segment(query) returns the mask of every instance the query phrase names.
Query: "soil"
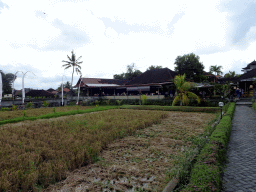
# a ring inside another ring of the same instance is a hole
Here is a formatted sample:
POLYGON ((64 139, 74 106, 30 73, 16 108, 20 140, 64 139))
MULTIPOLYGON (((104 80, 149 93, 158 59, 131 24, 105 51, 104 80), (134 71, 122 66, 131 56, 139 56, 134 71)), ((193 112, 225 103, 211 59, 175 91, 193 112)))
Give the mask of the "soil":
POLYGON ((99 160, 95 163, 67 173, 67 178, 63 181, 50 186, 43 191, 50 191, 69 192, 74 191, 78 192, 91 191, 109 191, 113 192, 124 191, 162 191, 169 181, 168 172, 175 167, 174 156, 183 156, 186 147, 190 147, 191 143, 183 141, 186 138, 200 134, 204 132, 204 128, 215 116, 214 114, 202 113, 168 112, 168 117, 159 124, 143 129, 137 131, 135 135, 116 140, 107 146, 99 156, 99 160))

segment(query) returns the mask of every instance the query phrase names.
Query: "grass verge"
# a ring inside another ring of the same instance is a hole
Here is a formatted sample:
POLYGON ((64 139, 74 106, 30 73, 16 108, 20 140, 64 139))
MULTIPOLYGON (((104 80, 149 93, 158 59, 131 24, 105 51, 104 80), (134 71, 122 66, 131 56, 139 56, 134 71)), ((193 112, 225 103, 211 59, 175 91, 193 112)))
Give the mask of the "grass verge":
POLYGON ((167 117, 166 112, 158 111, 149 111, 145 113, 144 111, 124 110, 110 110, 97 113, 92 113, 76 116, 70 116, 60 119, 53 119, 50 121, 43 120, 39 121, 28 121, 21 124, 9 124, 4 126, 0 131, 0 160, 1 164, 0 179, 0 190, 3 191, 37 191, 65 178, 67 170, 73 170, 89 163, 97 161, 99 152, 115 139, 134 134, 138 129, 142 129, 155 123, 159 123, 161 119, 167 117))
MULTIPOLYGON (((64 107, 59 107, 47 108, 49 107, 43 108, 27 109, 25 110, 27 118, 28 117, 33 117, 42 115, 57 112, 65 112, 77 110, 77 107, 78 107, 79 110, 84 110, 88 109, 93 108, 93 106, 66 106, 64 107)), ((12 111, 0 111, 0 121, 21 117, 23 116, 23 110, 16 110, 12 111)))
POLYGON ((256 109, 256 101, 255 101, 252 106, 255 111, 256 109))
POLYGON ((170 111, 174 111, 191 112, 200 112, 215 113, 219 111, 220 111, 219 107, 199 107, 181 106, 165 106, 149 105, 151 106, 145 105, 124 105, 119 108, 124 109, 129 109, 146 110, 155 110, 170 111))
MULTIPOLYGON (((224 115, 220 122, 213 131, 211 135, 206 143, 203 147, 196 159, 192 160, 193 167, 192 167, 188 184, 181 190, 182 192, 205 191, 219 191, 221 188, 221 176, 223 171, 222 168, 225 162, 226 158, 226 151, 229 138, 231 130, 231 122, 235 108, 235 103, 230 103, 225 116, 224 115)), ((180 177, 182 183, 182 177, 180 177)))
POLYGON ((119 107, 117 106, 106 106, 104 107, 99 107, 91 108, 83 110, 77 110, 62 112, 57 112, 45 114, 37 116, 33 116, 27 117, 27 110, 23 111, 23 117, 19 117, 11 119, 7 119, 7 120, 0 121, 0 125, 6 124, 9 123, 16 123, 21 121, 30 120, 45 119, 54 118, 62 116, 66 116, 79 114, 88 113, 94 112, 107 110, 111 109, 115 109, 119 107))

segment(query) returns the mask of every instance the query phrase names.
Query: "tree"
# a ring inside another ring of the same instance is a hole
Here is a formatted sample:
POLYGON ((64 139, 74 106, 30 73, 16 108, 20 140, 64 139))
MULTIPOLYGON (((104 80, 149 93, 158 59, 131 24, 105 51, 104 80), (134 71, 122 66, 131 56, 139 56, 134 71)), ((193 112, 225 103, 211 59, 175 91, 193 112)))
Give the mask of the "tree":
MULTIPOLYGON (((71 90, 71 85, 69 81, 65 82, 67 83, 63 83, 63 88, 67 88, 71 90)), ((57 89, 59 93, 60 92, 62 88, 62 82, 58 87, 57 89)))
MULTIPOLYGON (((210 73, 215 72, 215 75, 223 74, 223 72, 221 70, 222 66, 218 66, 217 65, 213 66, 210 66, 210 73)), ((214 97, 216 94, 215 87, 216 87, 215 85, 214 90, 214 97)), ((214 85, 215 83, 215 76, 214 78, 214 85)))
POLYGON ((73 93, 73 86, 72 88, 73 79, 74 69, 78 75, 78 72, 81 76, 81 68, 80 64, 84 62, 83 61, 79 62, 77 61, 83 56, 80 56, 77 60, 76 58, 76 54, 75 56, 73 49, 72 51, 71 54, 72 52, 71 59, 67 54, 67 56, 69 60, 70 61, 63 61, 65 60, 61 61, 67 64, 63 64, 62 67, 66 67, 64 68, 67 69, 71 67, 73 67, 72 77, 71 84, 71 89, 73 93))
POLYGON ((220 66, 214 65, 216 66, 210 66, 210 73, 214 72, 216 76, 217 75, 223 74, 223 71, 222 73, 221 68, 222 68, 224 67, 220 66))
POLYGON ((162 69, 162 66, 158 66, 157 64, 157 66, 152 65, 146 69, 149 70, 153 70, 158 69, 162 69))
POLYGON ((235 73, 235 71, 229 71, 229 73, 227 73, 223 76, 226 78, 232 78, 242 76, 240 75, 235 73))
POLYGON ((175 84, 177 90, 177 94, 174 99, 172 105, 173 107, 179 100, 180 102, 180 106, 184 105, 188 105, 191 98, 192 98, 196 99, 200 104, 200 98, 195 94, 189 91, 190 89, 194 87, 194 83, 188 82, 185 81, 186 75, 186 74, 182 75, 179 75, 175 76, 174 80, 174 84, 175 84))
POLYGON ((115 79, 123 79, 130 80, 140 75, 141 74, 143 73, 139 70, 134 69, 134 63, 133 63, 129 65, 127 65, 127 72, 125 73, 120 74, 116 74, 112 77, 115 79))
POLYGON ((179 56, 175 59, 175 70, 178 74, 183 75, 181 74, 186 74, 186 77, 191 80, 193 80, 196 82, 201 82, 205 79, 203 75, 204 69, 204 65, 199 61, 200 57, 195 55, 194 53, 190 53, 190 54, 179 56))
POLYGON ((14 74, 10 73, 5 74, 1 69, 0 71, 2 75, 3 91, 3 95, 7 94, 11 94, 12 92, 12 85, 14 78, 14 74))

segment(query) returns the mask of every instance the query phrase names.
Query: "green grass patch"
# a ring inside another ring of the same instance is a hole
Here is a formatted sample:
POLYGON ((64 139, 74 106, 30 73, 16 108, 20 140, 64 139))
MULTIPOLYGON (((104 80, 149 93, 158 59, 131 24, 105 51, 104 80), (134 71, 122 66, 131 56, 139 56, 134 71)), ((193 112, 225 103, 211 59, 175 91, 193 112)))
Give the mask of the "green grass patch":
POLYGON ((1 121, 0 120, 0 125, 6 124, 9 123, 16 123, 21 121, 30 120, 45 119, 54 118, 62 116, 66 116, 79 114, 88 113, 99 111, 109 110, 110 109, 114 109, 119 108, 116 106, 107 106, 103 107, 99 107, 91 108, 83 110, 77 110, 77 109, 72 111, 60 112, 53 112, 52 108, 52 113, 45 114, 37 116, 32 116, 28 117, 25 111, 24 110, 22 116, 23 117, 12 118, 14 119, 9 119, 1 121), (25 112, 25 116, 24 113, 24 111, 25 112))
POLYGON ((220 111, 220 108, 218 107, 199 107, 181 106, 166 106, 148 105, 124 105, 119 108, 124 109, 128 109, 145 110, 155 110, 170 111, 174 111, 191 112, 202 112, 211 113, 215 113, 220 111))
POLYGON ((256 101, 255 101, 252 106, 255 111, 256 109, 256 101))

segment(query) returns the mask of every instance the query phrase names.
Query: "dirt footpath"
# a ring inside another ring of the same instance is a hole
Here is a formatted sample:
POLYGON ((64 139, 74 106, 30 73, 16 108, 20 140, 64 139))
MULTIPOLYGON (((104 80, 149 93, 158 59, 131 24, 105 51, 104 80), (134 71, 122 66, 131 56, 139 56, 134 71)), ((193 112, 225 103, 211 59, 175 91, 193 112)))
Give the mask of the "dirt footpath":
POLYGON ((215 114, 201 113, 168 112, 168 117, 163 120, 161 124, 156 125, 140 130, 138 130, 134 136, 129 136, 122 139, 116 140, 105 149, 104 149, 99 157, 99 161, 94 164, 89 165, 68 173, 67 179, 54 185, 49 186, 45 191, 52 191, 67 192, 74 191, 79 192, 90 191, 109 191, 113 192, 124 191, 162 191, 168 182, 168 177, 166 173, 174 167, 174 156, 182 156, 184 152, 184 148, 189 147, 191 143, 182 140, 191 136, 200 134, 204 131, 203 128, 209 121, 215 117, 215 114))

